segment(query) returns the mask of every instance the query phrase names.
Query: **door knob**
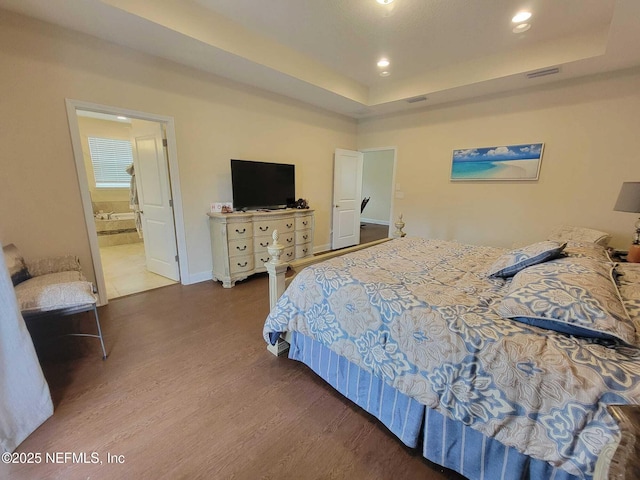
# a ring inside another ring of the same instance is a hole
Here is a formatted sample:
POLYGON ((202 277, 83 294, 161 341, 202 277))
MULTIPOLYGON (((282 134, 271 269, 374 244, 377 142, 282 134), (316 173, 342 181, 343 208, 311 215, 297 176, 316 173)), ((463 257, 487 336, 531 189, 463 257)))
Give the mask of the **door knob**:
POLYGON ((335 205, 335 208, 339 208, 340 206, 339 205, 335 205))

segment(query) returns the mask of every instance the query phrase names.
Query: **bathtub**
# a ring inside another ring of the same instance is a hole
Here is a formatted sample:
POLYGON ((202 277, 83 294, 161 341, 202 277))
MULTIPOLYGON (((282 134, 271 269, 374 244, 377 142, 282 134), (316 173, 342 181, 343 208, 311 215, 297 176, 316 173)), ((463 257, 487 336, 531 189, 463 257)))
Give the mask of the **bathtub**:
POLYGON ((135 220, 135 216, 134 212, 128 212, 124 213, 112 213, 109 215, 109 219, 114 220, 135 220))
MULTIPOLYGON (((137 243, 142 241, 136 229, 135 222, 135 216, 133 212, 128 212, 124 213, 114 213, 108 214, 109 219, 104 219, 96 218, 95 223, 99 246, 102 247, 132 243, 137 243)), ((97 214, 97 216, 102 215, 107 215, 107 214, 97 214)))

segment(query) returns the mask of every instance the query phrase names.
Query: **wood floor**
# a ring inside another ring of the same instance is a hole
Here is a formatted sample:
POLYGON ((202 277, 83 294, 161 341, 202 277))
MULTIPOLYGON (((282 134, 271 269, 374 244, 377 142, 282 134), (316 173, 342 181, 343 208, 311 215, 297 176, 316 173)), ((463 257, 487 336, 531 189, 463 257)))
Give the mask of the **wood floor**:
POLYGON ((362 222, 360 229, 360 244, 366 243, 388 237, 389 235, 389 226, 362 222))
MULTIPOLYGON (((0 465, 0 478, 17 479, 260 479, 461 479, 458 475, 435 466, 407 448, 371 416, 340 395, 303 364, 269 354, 262 339, 262 326, 268 311, 268 278, 260 274, 225 290, 218 283, 206 282, 189 286, 174 285, 118 299, 99 309, 109 358, 102 362, 97 340, 77 337, 44 344, 36 342, 55 405, 55 414, 22 444, 17 451, 42 454, 41 465, 0 465), (45 454, 57 452, 85 453, 89 463, 95 451, 103 464, 79 463, 45 463, 45 454), (108 463, 109 459, 118 459, 123 463, 108 463)), ((72 326, 91 326, 89 317, 70 320, 72 326)), ((30 326, 37 335, 39 325, 30 326)))

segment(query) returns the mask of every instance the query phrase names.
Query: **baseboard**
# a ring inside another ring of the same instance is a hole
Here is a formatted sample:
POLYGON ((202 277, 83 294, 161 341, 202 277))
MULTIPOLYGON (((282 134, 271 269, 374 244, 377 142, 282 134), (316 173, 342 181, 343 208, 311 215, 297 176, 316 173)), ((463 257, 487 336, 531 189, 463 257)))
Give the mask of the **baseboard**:
POLYGON ((323 253, 328 251, 331 249, 331 245, 330 243, 328 244, 314 246, 313 251, 314 254, 323 253))
POLYGON ((360 219, 361 223, 368 223, 382 225, 387 226, 391 225, 389 221, 385 221, 361 217, 360 219))
POLYGON ((202 272, 191 274, 188 278, 183 278, 181 284, 188 285, 202 282, 212 280, 213 276, 211 271, 206 271, 202 272))

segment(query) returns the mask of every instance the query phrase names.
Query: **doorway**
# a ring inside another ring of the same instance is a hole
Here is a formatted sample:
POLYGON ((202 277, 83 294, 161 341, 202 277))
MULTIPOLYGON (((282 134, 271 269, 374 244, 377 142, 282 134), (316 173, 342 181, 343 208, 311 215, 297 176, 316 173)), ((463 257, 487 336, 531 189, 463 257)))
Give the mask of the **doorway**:
POLYGON ((377 149, 363 150, 362 201, 362 207, 360 219, 360 240, 361 244, 389 237, 391 233, 390 228, 392 224, 392 204, 394 188, 395 160, 395 149, 377 149))
POLYGON ((180 213, 176 206, 181 205, 176 164, 166 137, 174 138, 172 121, 157 116, 68 100, 67 109, 84 209, 100 303, 105 304, 111 299, 175 283, 183 277, 185 270, 179 261, 179 251, 184 249, 184 230, 180 213), (112 154, 110 148, 121 148, 112 154), (126 169, 125 175, 120 171, 126 169))
POLYGON ((396 159, 396 147, 386 147, 356 151, 336 149, 334 160, 334 180, 332 214, 331 249, 333 250, 386 238, 391 235, 390 228, 393 223, 393 196, 395 181, 396 159))

